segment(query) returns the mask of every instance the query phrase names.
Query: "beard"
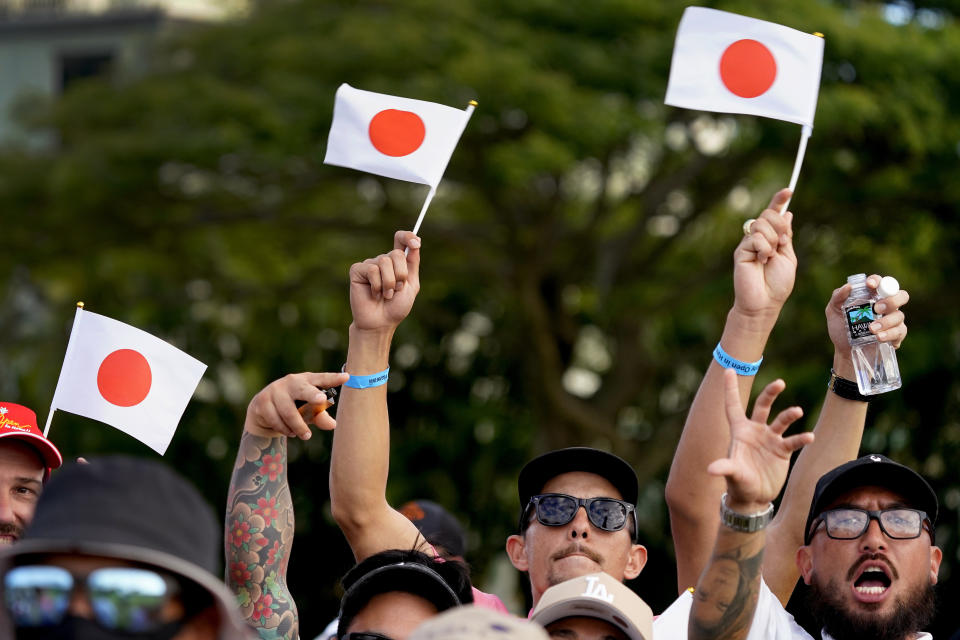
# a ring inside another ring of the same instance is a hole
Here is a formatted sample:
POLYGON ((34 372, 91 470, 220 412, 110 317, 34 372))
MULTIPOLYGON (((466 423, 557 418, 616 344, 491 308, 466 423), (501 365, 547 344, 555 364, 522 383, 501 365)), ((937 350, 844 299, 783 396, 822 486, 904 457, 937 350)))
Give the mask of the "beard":
POLYGON ((806 604, 816 620, 830 636, 838 640, 868 639, 873 640, 901 640, 927 627, 934 617, 936 606, 936 593, 932 583, 912 592, 905 598, 897 598, 893 612, 884 616, 860 611, 853 612, 846 610, 841 594, 843 588, 833 579, 823 586, 814 578, 807 591, 806 604))

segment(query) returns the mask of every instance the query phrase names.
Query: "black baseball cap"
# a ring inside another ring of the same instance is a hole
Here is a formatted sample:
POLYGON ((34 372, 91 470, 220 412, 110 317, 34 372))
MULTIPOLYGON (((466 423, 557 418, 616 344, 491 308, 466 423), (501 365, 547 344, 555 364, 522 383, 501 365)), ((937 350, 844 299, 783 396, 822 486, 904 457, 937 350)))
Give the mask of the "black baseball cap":
POLYGON ((639 483, 637 476, 632 467, 625 461, 612 453, 589 447, 572 447, 552 451, 539 456, 527 463, 520 472, 518 480, 518 490, 521 510, 525 509, 531 497, 539 494, 549 480, 563 473, 580 471, 596 474, 608 480, 620 493, 623 500, 635 505, 638 497, 639 483))
POLYGON ((414 523, 430 544, 441 547, 451 556, 463 557, 466 550, 466 536, 463 528, 457 519, 439 504, 429 500, 419 499, 408 502, 397 510, 414 523))
POLYGON ((923 510, 929 518, 932 526, 936 523, 938 511, 938 501, 935 493, 927 481, 914 470, 879 454, 868 454, 839 466, 823 475, 817 483, 807 520, 804 535, 805 544, 809 544, 812 535, 810 529, 814 519, 842 494, 853 489, 866 486, 879 486, 895 492, 903 496, 910 507, 923 510))
POLYGON ((409 593, 427 600, 440 612, 464 604, 472 603, 471 587, 464 565, 455 561, 445 562, 435 560, 417 551, 393 549, 375 554, 356 565, 342 579, 345 592, 341 600, 338 629, 338 637, 344 637, 355 616, 377 595, 396 591, 409 593))

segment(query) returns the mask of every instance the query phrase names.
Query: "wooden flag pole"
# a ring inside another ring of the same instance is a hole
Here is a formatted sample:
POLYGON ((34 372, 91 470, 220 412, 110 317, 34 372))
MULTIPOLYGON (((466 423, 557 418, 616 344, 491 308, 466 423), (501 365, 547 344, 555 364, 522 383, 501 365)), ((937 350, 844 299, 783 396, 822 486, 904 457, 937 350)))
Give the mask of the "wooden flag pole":
MULTIPOLYGON (((47 437, 55 410, 56 398, 56 391, 55 391, 45 425, 43 433, 43 437, 47 437)), ((80 316, 83 311, 85 306, 83 301, 78 301, 76 305, 76 312, 74 322, 71 331, 71 336, 79 321, 80 316)), ((66 362, 70 352, 71 342, 68 340, 67 350, 65 354, 64 361, 66 362)))
POLYGON ((803 162, 808 141, 812 133, 812 127, 808 125, 802 125, 802 134, 790 182, 788 187, 791 191, 791 198, 786 201, 780 212, 782 214, 788 210, 790 202, 797 183, 801 167, 803 162))

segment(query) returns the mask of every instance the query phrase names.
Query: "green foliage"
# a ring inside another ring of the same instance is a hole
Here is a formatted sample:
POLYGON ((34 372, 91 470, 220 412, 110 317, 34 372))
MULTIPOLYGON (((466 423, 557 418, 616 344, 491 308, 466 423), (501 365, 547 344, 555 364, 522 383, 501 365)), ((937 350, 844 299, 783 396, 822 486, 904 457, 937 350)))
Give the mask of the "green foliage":
MULTIPOLYGON (((430 496, 466 518, 475 534, 471 558, 480 585, 516 519, 515 472, 535 451, 572 444, 609 446, 634 464, 645 486, 640 529, 653 557, 636 588, 659 611, 675 594, 662 485, 687 408, 732 300, 730 258, 743 219, 756 214, 789 176, 800 130, 786 123, 670 109, 662 105, 675 29, 685 3, 648 0, 408 2, 294 0, 265 4, 247 20, 194 31, 158 50, 151 75, 124 83, 89 82, 52 104, 34 104, 29 122, 59 141, 46 152, 7 148, 0 156, 0 201, 3 211, 0 396, 41 409, 52 396, 75 302, 170 340, 210 366, 166 458, 222 504, 247 401, 265 383, 290 371, 340 369, 349 315, 345 277, 349 263, 388 250, 393 229, 411 226, 427 189, 321 165, 335 90, 341 84, 455 105, 480 101, 423 227, 423 292, 396 340, 391 381, 394 436, 390 499, 430 496), (571 369, 597 391, 581 397, 567 390, 571 369)), ((960 323, 946 310, 958 308, 957 158, 960 138, 960 28, 948 16, 937 28, 886 23, 879 4, 729 0, 715 6, 826 34, 826 58, 816 126, 794 202, 800 270, 796 290, 770 343, 759 383, 782 375, 790 385, 783 401, 813 410, 821 400, 831 360, 821 308, 846 275, 863 271, 895 274, 914 299, 907 309, 911 333, 900 355, 905 389, 874 402, 864 446, 916 466, 931 478, 945 506, 937 539, 944 547, 943 602, 956 600, 957 509, 960 499, 957 366, 960 323)), ((336 611, 335 579, 352 561, 327 509, 328 435, 291 447, 291 476, 299 527, 289 584, 302 604, 304 638, 319 630, 336 611)), ((127 437, 75 416, 58 413, 51 433, 68 457, 120 450, 151 454, 127 437)))

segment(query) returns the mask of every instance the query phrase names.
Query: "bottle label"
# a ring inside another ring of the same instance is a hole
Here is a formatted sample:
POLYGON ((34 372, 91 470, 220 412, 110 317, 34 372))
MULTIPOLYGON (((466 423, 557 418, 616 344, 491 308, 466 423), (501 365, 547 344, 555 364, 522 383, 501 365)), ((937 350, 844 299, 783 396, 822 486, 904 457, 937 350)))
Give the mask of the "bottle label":
POLYGON ((875 319, 872 302, 857 306, 849 307, 845 310, 851 339, 856 339, 866 337, 872 335, 869 330, 869 326, 875 319))

